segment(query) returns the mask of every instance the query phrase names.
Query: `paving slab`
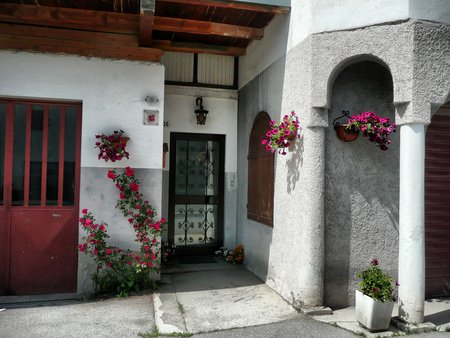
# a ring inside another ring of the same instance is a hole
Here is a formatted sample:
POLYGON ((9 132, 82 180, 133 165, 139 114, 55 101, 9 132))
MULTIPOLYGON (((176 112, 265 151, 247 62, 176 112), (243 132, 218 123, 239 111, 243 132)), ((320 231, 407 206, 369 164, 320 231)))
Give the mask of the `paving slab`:
MULTIPOLYGON (((441 298, 439 299, 430 299, 425 302, 425 314, 424 321, 427 323, 432 323, 435 328, 438 332, 422 332, 420 324, 416 329, 413 327, 408 327, 412 333, 419 332, 421 337, 434 337, 436 336, 441 338, 450 337, 450 332, 445 331, 450 329, 450 298, 441 298)), ((394 335, 403 335, 402 331, 391 323, 390 327, 385 331, 373 333, 360 326, 355 317, 355 306, 334 310, 331 315, 313 316, 314 319, 321 322, 332 324, 364 336, 368 338, 383 337, 390 337, 394 335)), ((398 304, 394 304, 393 317, 398 316, 398 304)))
POLYGON ((0 312, 0 337, 11 338, 20 338, 87 337, 91 338, 128 337, 137 337, 139 333, 152 333, 155 325, 152 299, 152 295, 141 295, 125 298, 113 298, 100 301, 71 303, 66 305, 34 306, 15 308, 6 308, 0 312))
POLYGON ((195 271, 168 275, 162 274, 162 280, 163 284, 155 298, 160 300, 164 305, 164 300, 173 306, 162 306, 155 310, 159 332, 167 334, 172 333, 167 330, 167 325, 174 326, 179 330, 189 333, 207 332, 217 330, 223 330, 272 323, 299 317, 299 313, 277 293, 244 267, 240 266, 231 266, 227 268, 205 271, 195 271), (183 320, 177 319, 181 315, 183 320))

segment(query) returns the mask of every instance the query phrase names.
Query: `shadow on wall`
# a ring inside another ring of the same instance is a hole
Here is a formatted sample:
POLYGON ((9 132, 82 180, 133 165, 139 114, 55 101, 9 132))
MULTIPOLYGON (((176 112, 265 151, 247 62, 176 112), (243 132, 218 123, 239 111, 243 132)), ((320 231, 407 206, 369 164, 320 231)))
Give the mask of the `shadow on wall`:
POLYGON ((300 133, 300 137, 290 147, 292 151, 292 156, 286 161, 288 169, 287 182, 287 191, 289 195, 295 190, 296 184, 300 178, 300 172, 299 167, 303 165, 303 135, 301 127, 299 131, 300 133))
MULTIPOLYGON (((330 122, 326 137, 325 216, 325 283, 324 298, 325 304, 333 308, 345 307, 354 303, 354 292, 358 287, 357 272, 365 269, 373 258, 378 258, 383 267, 394 275, 397 270, 398 240, 399 133, 394 133, 388 151, 382 151, 361 134, 356 141, 345 143, 338 140, 332 124, 330 122)), ((329 121, 333 121, 344 110, 350 111, 350 115, 372 111, 383 117, 390 117, 390 122, 394 122, 393 87, 392 78, 388 69, 376 62, 364 61, 353 64, 342 70, 333 85, 331 97, 331 108, 329 121)))

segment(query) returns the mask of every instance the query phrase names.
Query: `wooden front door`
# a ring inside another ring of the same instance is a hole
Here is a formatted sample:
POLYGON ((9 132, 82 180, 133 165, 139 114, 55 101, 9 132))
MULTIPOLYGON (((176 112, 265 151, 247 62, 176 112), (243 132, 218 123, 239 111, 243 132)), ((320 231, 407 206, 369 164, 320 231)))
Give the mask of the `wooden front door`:
POLYGON ((426 267, 426 283, 425 285, 427 297, 450 295, 450 179, 450 104, 447 105, 438 110, 432 118, 431 123, 427 128, 426 139, 425 164, 425 245, 426 267))
POLYGON ((0 295, 26 295, 76 292, 77 285, 78 198, 79 184, 81 121, 81 104, 48 102, 37 102, 0 99, 0 184, 2 191, 0 202, 0 295))
POLYGON ((170 146, 170 173, 169 196, 169 242, 178 246, 177 255, 190 255, 213 254, 216 249, 223 245, 224 184, 224 172, 225 136, 218 135, 171 133, 170 146))

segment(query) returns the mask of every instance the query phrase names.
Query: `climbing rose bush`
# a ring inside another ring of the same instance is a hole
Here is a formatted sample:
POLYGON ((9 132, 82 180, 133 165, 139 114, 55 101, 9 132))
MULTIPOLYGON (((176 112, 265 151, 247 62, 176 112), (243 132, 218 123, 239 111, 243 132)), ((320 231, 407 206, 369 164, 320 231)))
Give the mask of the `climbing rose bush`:
POLYGON ((262 145, 264 145, 266 150, 275 153, 278 149, 278 153, 282 155, 286 155, 285 149, 291 145, 290 141, 288 141, 301 136, 298 132, 299 127, 298 118, 293 110, 290 115, 285 115, 280 123, 276 123, 275 121, 270 121, 271 129, 265 135, 269 138, 262 141, 262 145))
POLYGON ((119 199, 116 206, 123 214, 136 233, 136 240, 140 245, 140 253, 133 253, 129 250, 124 251, 116 246, 107 245, 107 239, 110 237, 107 232, 108 226, 105 222, 97 223, 91 212, 86 209, 81 210, 83 215, 79 220, 86 235, 82 237, 83 242, 78 245, 79 251, 89 254, 95 261, 97 266, 97 275, 93 276, 94 280, 100 280, 99 271, 102 269, 107 271, 104 275, 114 275, 127 286, 132 286, 136 289, 140 288, 138 284, 145 284, 148 279, 149 272, 159 272, 161 258, 160 249, 160 239, 166 220, 162 218, 156 222, 156 213, 149 203, 139 191, 139 182, 131 168, 127 167, 122 174, 117 174, 115 170, 109 170, 107 175, 115 184, 119 192, 119 199))
POLYGON ((349 119, 347 129, 358 129, 363 133, 363 137, 368 137, 370 142, 375 143, 380 149, 384 151, 388 150, 387 144, 388 145, 391 143, 390 134, 396 131, 396 123, 389 124, 389 118, 381 118, 374 113, 369 111, 363 113, 359 115, 354 115, 349 119))
POLYGON ((379 263, 377 259, 373 259, 370 265, 367 269, 357 273, 357 277, 363 279, 359 284, 361 292, 375 300, 386 301, 397 301, 395 288, 400 285, 396 281, 394 286, 392 286, 393 282, 392 278, 388 274, 383 272, 379 267, 379 263))

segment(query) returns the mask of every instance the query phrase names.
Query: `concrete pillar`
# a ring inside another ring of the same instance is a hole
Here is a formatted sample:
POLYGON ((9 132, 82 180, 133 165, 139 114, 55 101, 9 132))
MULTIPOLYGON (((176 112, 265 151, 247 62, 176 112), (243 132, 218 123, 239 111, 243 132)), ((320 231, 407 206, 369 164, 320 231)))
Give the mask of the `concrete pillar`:
POLYGON ((424 318, 425 282, 425 233, 424 210, 424 171, 425 149, 425 124, 407 124, 400 126, 400 193, 399 216, 399 317, 404 321, 411 324, 423 323, 424 318))
POLYGON ((298 278, 304 305, 308 307, 315 307, 323 305, 324 288, 324 260, 325 256, 324 243, 324 199, 325 177, 325 127, 310 127, 305 129, 303 137, 304 143, 303 163, 304 169, 304 177, 307 177, 306 188, 303 192, 306 200, 307 206, 304 210, 304 225, 301 235, 304 255, 299 265, 298 278))

